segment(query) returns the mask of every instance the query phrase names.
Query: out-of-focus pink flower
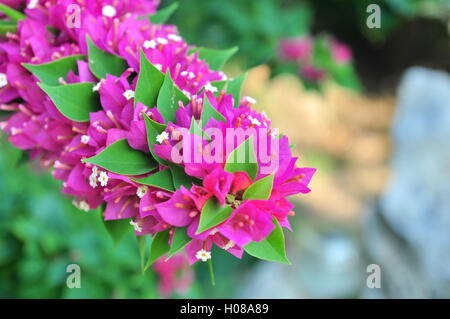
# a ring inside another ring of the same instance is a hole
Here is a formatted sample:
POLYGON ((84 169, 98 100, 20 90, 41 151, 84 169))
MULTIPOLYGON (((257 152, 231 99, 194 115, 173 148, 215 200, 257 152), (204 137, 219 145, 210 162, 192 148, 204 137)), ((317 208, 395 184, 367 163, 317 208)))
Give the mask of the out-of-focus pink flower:
POLYGON ((281 58, 288 61, 296 61, 300 62, 309 60, 312 53, 312 42, 311 38, 307 37, 299 37, 295 38, 289 38, 281 40, 279 46, 279 53, 281 58))
POLYGON ((159 291, 163 297, 169 297, 174 291, 180 294, 186 293, 190 286, 194 278, 194 274, 193 270, 189 266, 186 256, 182 254, 177 254, 166 261, 164 256, 156 261, 152 267, 159 276, 159 291))
POLYGON ((304 77, 306 79, 313 82, 317 82, 323 80, 325 77, 325 73, 319 69, 310 64, 305 64, 307 65, 301 65, 299 69, 299 71, 300 75, 304 77))
POLYGON ((352 58, 352 53, 350 47, 344 44, 339 42, 336 40, 332 40, 331 43, 331 49, 332 55, 335 61, 339 63, 343 63, 344 64, 350 62, 352 58))

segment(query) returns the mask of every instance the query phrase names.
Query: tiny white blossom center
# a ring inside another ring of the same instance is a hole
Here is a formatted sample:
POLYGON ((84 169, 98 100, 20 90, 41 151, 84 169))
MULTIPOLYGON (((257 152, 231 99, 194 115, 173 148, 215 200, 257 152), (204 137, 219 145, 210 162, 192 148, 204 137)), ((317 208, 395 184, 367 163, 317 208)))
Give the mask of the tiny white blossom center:
POLYGON ((101 84, 101 82, 98 82, 97 84, 93 86, 92 91, 94 92, 99 91, 101 84))
POLYGON ((109 17, 112 18, 116 16, 116 10, 113 6, 109 5, 107 5, 102 8, 102 12, 103 16, 109 17))
POLYGON ((88 135, 82 135, 81 138, 81 143, 86 144, 88 144, 90 140, 90 136, 88 135))
POLYGON ((205 262, 210 259, 211 259, 211 252, 209 252, 203 249, 202 249, 198 251, 197 250, 195 257, 200 260, 204 262, 205 262))
POLYGON ((163 132, 156 136, 156 141, 161 144, 166 140, 168 140, 169 136, 169 134, 165 131, 163 131, 163 132))
POLYGON ((8 83, 7 79, 6 74, 2 73, 0 73, 0 88, 2 88, 8 85, 8 83))
POLYGON ((157 44, 155 40, 146 40, 145 42, 144 40, 143 47, 146 49, 150 49, 148 48, 155 49, 157 44))
POLYGON ((138 187, 136 193, 139 198, 143 198, 146 193, 147 193, 148 189, 148 187, 144 185, 138 187))
POLYGON ((205 86, 205 90, 213 93, 217 92, 219 90, 214 86, 210 84, 212 83, 207 83, 205 86))
POLYGON ((142 227, 140 226, 138 222, 134 222, 132 219, 130 222, 131 223, 129 224, 133 226, 135 231, 138 232, 142 232, 142 227))
POLYGON ((30 0, 27 6, 28 9, 34 9, 37 5, 39 1, 40 0, 30 0))
POLYGON ((157 43, 158 43, 162 45, 164 45, 168 44, 168 40, 164 38, 160 37, 159 37, 156 39, 157 43))
POLYGON ((98 181, 102 187, 108 186, 107 185, 109 178, 106 172, 102 171, 103 172, 100 172, 98 179, 98 181))
POLYGON ((255 99, 251 97, 247 96, 245 96, 244 99, 245 101, 251 104, 255 104, 257 103, 255 99))
POLYGON ((134 99, 135 93, 133 90, 126 90, 123 94, 124 97, 128 100, 132 99, 133 97, 134 99))
POLYGON ((257 119, 250 116, 248 117, 252 124, 258 126, 262 125, 261 124, 261 122, 257 119))

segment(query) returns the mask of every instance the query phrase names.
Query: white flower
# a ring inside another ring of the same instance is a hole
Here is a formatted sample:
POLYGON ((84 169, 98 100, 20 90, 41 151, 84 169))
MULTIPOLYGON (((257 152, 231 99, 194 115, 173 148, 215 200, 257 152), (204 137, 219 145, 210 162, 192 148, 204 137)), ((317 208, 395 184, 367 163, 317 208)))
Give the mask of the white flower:
POLYGON ((81 143, 86 144, 88 144, 90 140, 90 136, 88 135, 82 135, 81 138, 81 143))
POLYGON ((89 204, 85 201, 81 201, 77 202, 78 201, 74 201, 72 202, 75 207, 81 210, 86 212, 90 210, 89 204))
POLYGON ((220 71, 219 74, 221 76, 222 80, 227 80, 228 78, 228 77, 224 72, 220 71))
POLYGON ((144 185, 138 187, 136 193, 139 198, 145 197, 144 196, 147 192, 148 191, 148 187, 144 185))
POLYGON ((89 178, 89 183, 92 188, 96 188, 98 186, 97 183, 97 178, 96 174, 92 173, 89 178))
POLYGON ((213 93, 217 92, 219 90, 214 86, 210 84, 212 83, 207 83, 205 86, 205 90, 213 93))
POLYGON ((98 179, 98 181, 102 187, 105 187, 107 185, 109 178, 106 172, 102 171, 103 172, 100 172, 98 179))
POLYGON ((189 72, 188 75, 189 78, 191 79, 195 78, 195 74, 193 72, 189 72))
POLYGON ((168 44, 168 40, 164 38, 160 37, 159 37, 156 39, 157 43, 164 45, 168 44))
POLYGON ((270 131, 270 135, 272 138, 276 138, 279 134, 279 130, 276 128, 271 128, 270 131))
POLYGON ((6 75, 7 74, 1 73, 0 74, 0 88, 2 88, 8 85, 8 81, 6 75))
POLYGON ((169 39, 174 41, 177 42, 181 41, 182 40, 181 36, 174 34, 169 34, 168 37, 169 39))
POLYGON ((186 97, 190 98, 191 97, 191 93, 190 92, 186 90, 182 90, 182 92, 186 97))
POLYGON ((166 140, 168 140, 169 136, 169 134, 167 132, 163 131, 163 132, 156 136, 156 141, 161 144, 166 140))
POLYGON ((93 166, 92 169, 92 174, 96 176, 97 176, 98 172, 98 167, 97 166, 93 166))
POLYGON ((98 82, 97 84, 93 86, 92 91, 94 92, 99 91, 101 84, 101 82, 98 82))
POLYGON ((244 100, 250 103, 251 104, 255 104, 257 103, 255 99, 251 97, 247 96, 246 97, 245 95, 244 100))
POLYGON ((188 71, 182 71, 180 74, 181 76, 186 77, 188 75, 188 71))
POLYGON ((162 71, 162 65, 160 64, 155 64, 154 66, 160 71, 162 71))
POLYGON ((148 48, 155 49, 157 44, 155 40, 147 40, 143 43, 143 47, 146 49, 150 49, 148 48))
POLYGON ((261 124, 261 122, 257 119, 250 116, 248 117, 252 124, 256 126, 260 126, 261 124))
POLYGON ((115 7, 114 7, 110 5, 107 5, 102 8, 102 12, 103 16, 109 17, 111 18, 115 17, 117 12, 116 11, 115 7))
POLYGON ((197 251, 195 256, 196 258, 205 262, 209 259, 211 259, 211 252, 209 252, 203 249, 197 251))
POLYGON ((142 227, 138 224, 140 223, 134 222, 132 219, 130 222, 130 226, 131 225, 133 226, 135 231, 138 232, 142 232, 142 227))
POLYGON ((234 242, 230 240, 223 248, 225 250, 231 249, 231 248, 235 246, 235 243, 234 242))
POLYGON ((39 1, 40 0, 30 0, 27 6, 28 9, 34 9, 37 5, 39 1))
POLYGON ((123 94, 124 97, 128 100, 132 99, 133 97, 134 99, 135 93, 133 90, 126 90, 123 94))

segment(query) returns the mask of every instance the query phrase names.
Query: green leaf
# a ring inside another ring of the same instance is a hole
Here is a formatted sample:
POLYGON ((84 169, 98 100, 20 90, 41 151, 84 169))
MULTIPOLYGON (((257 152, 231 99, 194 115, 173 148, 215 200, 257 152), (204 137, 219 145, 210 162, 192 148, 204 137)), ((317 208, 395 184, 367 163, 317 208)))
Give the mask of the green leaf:
POLYGON ((201 211, 199 225, 196 234, 199 234, 220 224, 230 217, 233 210, 230 206, 226 205, 227 206, 222 207, 216 198, 211 198, 206 202, 201 211))
POLYGON ((218 90, 219 91, 215 93, 220 93, 221 90, 224 90, 228 82, 228 80, 220 80, 218 81, 214 81, 210 82, 212 86, 216 87, 218 90))
POLYGON ((113 173, 125 175, 140 175, 148 173, 157 168, 157 164, 148 154, 132 149, 129 145, 126 139, 122 139, 111 144, 100 153, 92 157, 81 160, 86 163, 91 163, 109 171, 113 173))
POLYGON ((198 136, 207 140, 211 140, 211 139, 202 129, 199 125, 197 121, 194 117, 192 117, 189 132, 197 136, 198 136))
POLYGON ((10 33, 16 33, 17 31, 17 24, 15 23, 11 23, 11 21, 0 21, 0 35, 5 35, 9 32, 10 33))
POLYGON ((146 258, 147 254, 146 255, 148 243, 148 238, 150 237, 150 241, 152 237, 148 236, 144 235, 142 236, 135 236, 137 237, 139 250, 140 258, 141 272, 144 273, 145 263, 146 258))
POLYGON ((144 268, 144 271, 148 270, 149 267, 159 258, 170 250, 170 247, 168 243, 170 237, 169 230, 164 231, 156 233, 153 238, 151 244, 149 258, 144 268))
POLYGON ((232 173, 240 171, 247 172, 252 180, 254 180, 258 172, 258 165, 254 148, 253 136, 251 136, 230 153, 227 159, 224 170, 228 172, 232 173))
POLYGON ((269 175, 257 181, 247 188, 243 195, 243 199, 260 200, 265 200, 269 199, 273 187, 274 175, 269 175))
POLYGON ((209 101, 209 99, 205 94, 203 105, 201 117, 201 123, 203 128, 212 117, 218 121, 226 122, 226 120, 223 115, 214 108, 209 101))
POLYGON ((173 236, 171 245, 166 261, 169 259, 185 247, 192 239, 187 234, 186 228, 176 228, 173 236))
POLYGON ((231 48, 222 50, 217 49, 203 48, 199 48, 195 50, 199 52, 199 58, 205 60, 208 64, 211 69, 216 70, 220 70, 227 61, 239 50, 236 46, 231 48))
POLYGON ((244 73, 230 81, 228 85, 227 93, 233 95, 234 103, 234 108, 238 108, 239 106, 242 85, 248 74, 248 72, 244 73))
POLYGON ((71 70, 76 73, 77 69, 77 61, 85 59, 83 55, 74 55, 72 56, 68 56, 48 63, 40 64, 30 64, 24 63, 22 64, 26 69, 32 73, 43 83, 50 86, 58 86, 62 84, 59 81, 60 78, 67 80, 66 76, 71 70))
POLYGON ((149 61, 146 57, 143 51, 141 49, 140 54, 140 70, 139 75, 136 86, 135 93, 134 103, 140 102, 147 106, 151 108, 155 106, 157 102, 158 94, 163 83, 164 79, 164 74, 160 71, 154 66, 149 61))
POLYGON ((244 246, 244 250, 249 254, 257 258, 269 261, 279 262, 287 264, 290 264, 289 260, 287 259, 285 247, 285 243, 283 231, 278 222, 274 217, 275 228, 268 237, 259 242, 252 242, 244 246))
POLYGON ((155 14, 150 16, 149 18, 151 23, 156 24, 164 24, 171 16, 174 12, 179 6, 178 2, 176 2, 162 9, 158 10, 155 14))
POLYGON ((106 74, 113 75, 119 77, 128 67, 127 62, 123 59, 117 56, 102 50, 96 46, 87 34, 86 39, 88 47, 88 60, 90 69, 93 74, 99 79, 106 78, 106 74))
POLYGON ((129 178, 132 180, 137 183, 162 189, 173 192, 175 189, 173 185, 172 179, 172 175, 169 169, 165 169, 143 178, 129 178))
POLYGON ((154 153, 154 148, 153 144, 157 143, 156 139, 157 135, 158 135, 165 130, 166 126, 166 125, 157 122, 149 118, 148 114, 143 113, 143 115, 146 127, 147 139, 149 150, 155 160, 161 164, 167 166, 167 161, 161 158, 154 153))
POLYGON ((8 6, 1 4, 0 5, 0 12, 2 12, 7 16, 11 18, 11 21, 17 22, 17 21, 26 19, 25 18, 25 15, 18 11, 8 6))
POLYGON ((128 219, 117 219, 115 220, 104 220, 103 223, 104 224, 107 231, 115 244, 117 245, 127 232, 131 230, 132 228, 129 223, 131 221, 128 219))
POLYGON ((194 177, 187 175, 182 167, 176 164, 170 162, 166 162, 169 167, 172 175, 173 182, 175 189, 179 189, 182 185, 188 189, 192 188, 192 184, 198 185, 202 184, 200 180, 194 177))
POLYGON ((175 114, 179 107, 178 101, 182 101, 185 105, 190 101, 181 91, 175 84, 171 78, 169 69, 166 74, 157 99, 157 108, 163 117, 166 123, 171 122, 175 123, 176 119, 176 115, 175 114))
POLYGON ((40 88, 47 94, 61 113, 69 119, 78 122, 88 122, 90 113, 98 110, 100 105, 98 93, 92 91, 94 84, 92 83, 80 83, 70 84, 53 87, 43 83, 37 83, 40 88))

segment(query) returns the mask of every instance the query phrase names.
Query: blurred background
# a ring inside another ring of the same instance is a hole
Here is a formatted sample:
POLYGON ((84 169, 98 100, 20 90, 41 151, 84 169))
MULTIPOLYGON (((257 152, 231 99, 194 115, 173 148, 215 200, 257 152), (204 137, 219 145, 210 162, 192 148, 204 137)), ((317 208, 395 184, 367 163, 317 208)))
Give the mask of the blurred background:
MULTIPOLYGON (((239 46, 240 51, 224 70, 231 78, 249 69, 244 92, 258 101, 257 108, 267 113, 275 126, 289 137, 302 166, 318 167, 318 172, 312 181, 310 194, 293 198, 296 205, 296 217, 292 219, 294 232, 286 234, 291 266, 258 261, 248 256, 239 260, 219 250, 214 251, 216 286, 211 285, 206 264, 195 265, 195 279, 190 288, 181 293, 172 292, 170 298, 450 298, 450 0, 386 0, 382 1, 304 0, 183 0, 169 22, 176 25, 189 43, 216 48, 239 46), (381 288, 368 288, 368 265, 379 265, 381 277, 381 288), (368 28, 369 4, 380 5, 381 28, 368 28)), ((26 157, 8 144, 3 136, 0 141, 0 298, 159 298, 160 277, 153 272, 141 276, 136 238, 130 233, 116 246, 107 235, 98 212, 82 212, 73 207, 70 199, 59 194, 60 184, 32 163, 24 165, 26 157), (66 288, 66 265, 78 263, 82 269, 82 286, 79 290, 66 288)), ((175 1, 162 0, 161 8, 175 1)))

